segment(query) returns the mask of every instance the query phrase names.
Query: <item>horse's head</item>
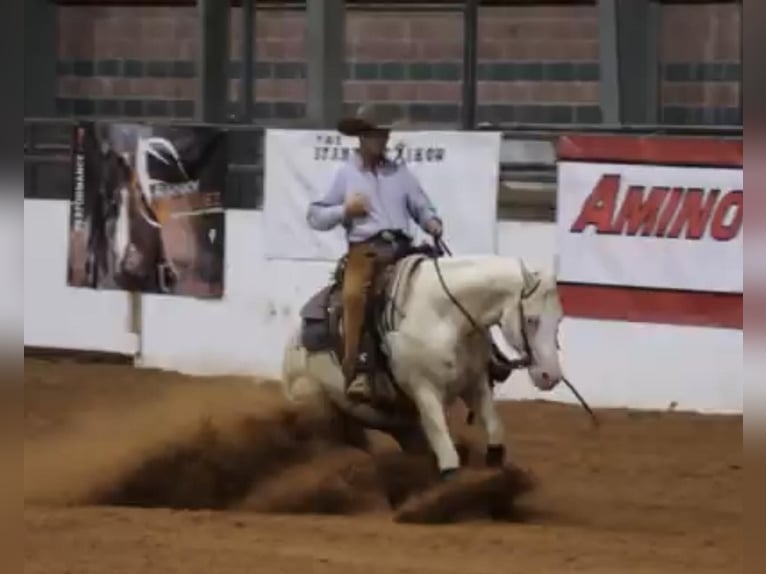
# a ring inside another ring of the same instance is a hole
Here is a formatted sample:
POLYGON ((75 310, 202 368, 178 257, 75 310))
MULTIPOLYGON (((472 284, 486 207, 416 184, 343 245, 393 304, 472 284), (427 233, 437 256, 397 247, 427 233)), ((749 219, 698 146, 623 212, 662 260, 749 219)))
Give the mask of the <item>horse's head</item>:
POLYGON ((100 179, 101 191, 101 195, 106 202, 113 205, 119 204, 121 199, 120 192, 124 187, 129 186, 132 178, 132 171, 125 158, 120 154, 109 148, 103 148, 102 152, 100 165, 102 170, 100 179))
POLYGON ((171 215, 171 208, 168 200, 175 195, 183 195, 195 190, 195 185, 186 168, 174 143, 163 137, 140 138, 136 144, 135 163, 135 185, 143 200, 144 205, 149 217, 160 226, 165 224, 171 215))
POLYGON ((563 316, 562 308, 558 293, 556 279, 553 274, 523 269, 523 283, 520 296, 513 298, 513 302, 504 309, 501 319, 501 329, 505 338, 512 347, 528 361, 528 372, 535 386, 542 390, 551 390, 563 379, 558 350, 558 329, 563 316))

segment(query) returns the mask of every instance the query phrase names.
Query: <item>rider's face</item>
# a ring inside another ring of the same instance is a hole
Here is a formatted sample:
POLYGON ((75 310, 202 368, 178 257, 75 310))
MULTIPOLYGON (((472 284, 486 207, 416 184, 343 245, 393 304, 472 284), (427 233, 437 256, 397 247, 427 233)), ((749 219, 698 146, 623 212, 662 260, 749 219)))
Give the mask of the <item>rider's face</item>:
POLYGON ((360 136, 360 150, 364 157, 368 159, 377 159, 382 158, 385 152, 388 141, 389 135, 388 131, 376 131, 360 136))

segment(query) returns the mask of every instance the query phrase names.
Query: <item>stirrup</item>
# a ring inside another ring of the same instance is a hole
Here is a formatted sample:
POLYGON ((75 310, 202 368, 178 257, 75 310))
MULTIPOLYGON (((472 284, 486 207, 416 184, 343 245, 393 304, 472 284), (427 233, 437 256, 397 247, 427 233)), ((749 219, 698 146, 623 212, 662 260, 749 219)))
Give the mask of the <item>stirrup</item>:
POLYGON ((370 400, 372 393, 370 386, 369 376, 364 375, 358 375, 346 386, 345 395, 353 400, 363 401, 370 400), (356 385, 357 389, 353 390, 351 389, 356 385))

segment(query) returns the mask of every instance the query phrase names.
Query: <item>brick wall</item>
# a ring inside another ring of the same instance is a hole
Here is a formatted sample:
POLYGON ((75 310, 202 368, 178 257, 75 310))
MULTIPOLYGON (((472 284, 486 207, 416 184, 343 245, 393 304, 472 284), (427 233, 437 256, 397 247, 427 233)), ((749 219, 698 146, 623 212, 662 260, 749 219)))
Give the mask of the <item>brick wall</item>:
MULTIPOLYGON (((185 118, 193 116, 196 90, 194 57, 197 49, 197 25, 195 8, 61 6, 59 20, 58 106, 62 114, 185 118)), ((478 113, 479 121, 561 123, 601 121, 598 103, 598 23, 595 5, 483 7, 480 12, 478 113)), ((415 121, 453 122, 459 118, 461 95, 462 22, 460 14, 443 12, 400 13, 351 10, 347 22, 347 59, 344 99, 349 108, 372 99, 401 107, 403 114, 415 121)), ((739 36, 731 36, 737 17, 732 7, 682 6, 663 7, 662 64, 662 119, 672 123, 729 123, 737 109, 740 69, 738 50, 739 36), (692 37, 691 29, 699 31, 694 49, 679 39, 692 37)), ((305 17, 300 10, 263 10, 256 13, 255 111, 258 119, 292 119, 304 116, 306 98, 305 17)), ((231 103, 237 101, 241 72, 239 62, 239 9, 232 12, 230 84, 231 103)))
POLYGON ((720 4, 687 5, 683 4, 662 5, 662 28, 660 52, 662 81, 660 98, 663 122, 673 124, 742 124, 741 99, 741 80, 742 76, 741 55, 741 23, 742 5, 732 3, 720 4))

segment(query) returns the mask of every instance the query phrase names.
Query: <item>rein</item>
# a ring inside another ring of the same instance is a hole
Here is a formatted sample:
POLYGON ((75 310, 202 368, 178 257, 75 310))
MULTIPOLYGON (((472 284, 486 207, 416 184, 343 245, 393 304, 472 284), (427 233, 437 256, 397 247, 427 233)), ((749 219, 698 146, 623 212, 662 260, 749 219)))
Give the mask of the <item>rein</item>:
MULTIPOLYGON (((512 369, 525 368, 531 365, 531 348, 526 330, 523 326, 526 324, 523 308, 520 301, 518 308, 519 314, 521 319, 520 324, 525 356, 519 359, 510 359, 506 357, 502 350, 496 349, 500 353, 503 361, 507 362, 512 369)), ((442 288, 449 299, 460 311, 463 316, 467 319, 475 331, 482 332, 483 330, 472 316, 448 288, 444 279, 439 262, 439 257, 434 255, 433 260, 437 275, 442 288)), ((440 237, 434 237, 434 243, 437 250, 452 257, 452 253, 447 246, 443 239, 440 237)))
MULTIPOLYGON (((526 323, 523 307, 520 301, 518 308, 520 319, 520 328, 523 340, 525 356, 519 359, 508 359, 501 349, 496 349, 513 370, 529 367, 532 361, 531 347, 525 327, 526 323)), ((452 293, 447 286, 441 271, 438 253, 432 259, 442 288, 450 300, 460 311, 476 331, 481 332, 481 328, 472 316, 452 293)), ((595 413, 575 387, 567 378, 563 376, 562 380, 589 415, 594 426, 598 428, 600 423, 595 413)), ((434 238, 434 245, 439 252, 452 256, 451 252, 440 235, 434 238)), ((468 414, 467 423, 472 425, 474 418, 474 413, 471 409, 468 414)))

